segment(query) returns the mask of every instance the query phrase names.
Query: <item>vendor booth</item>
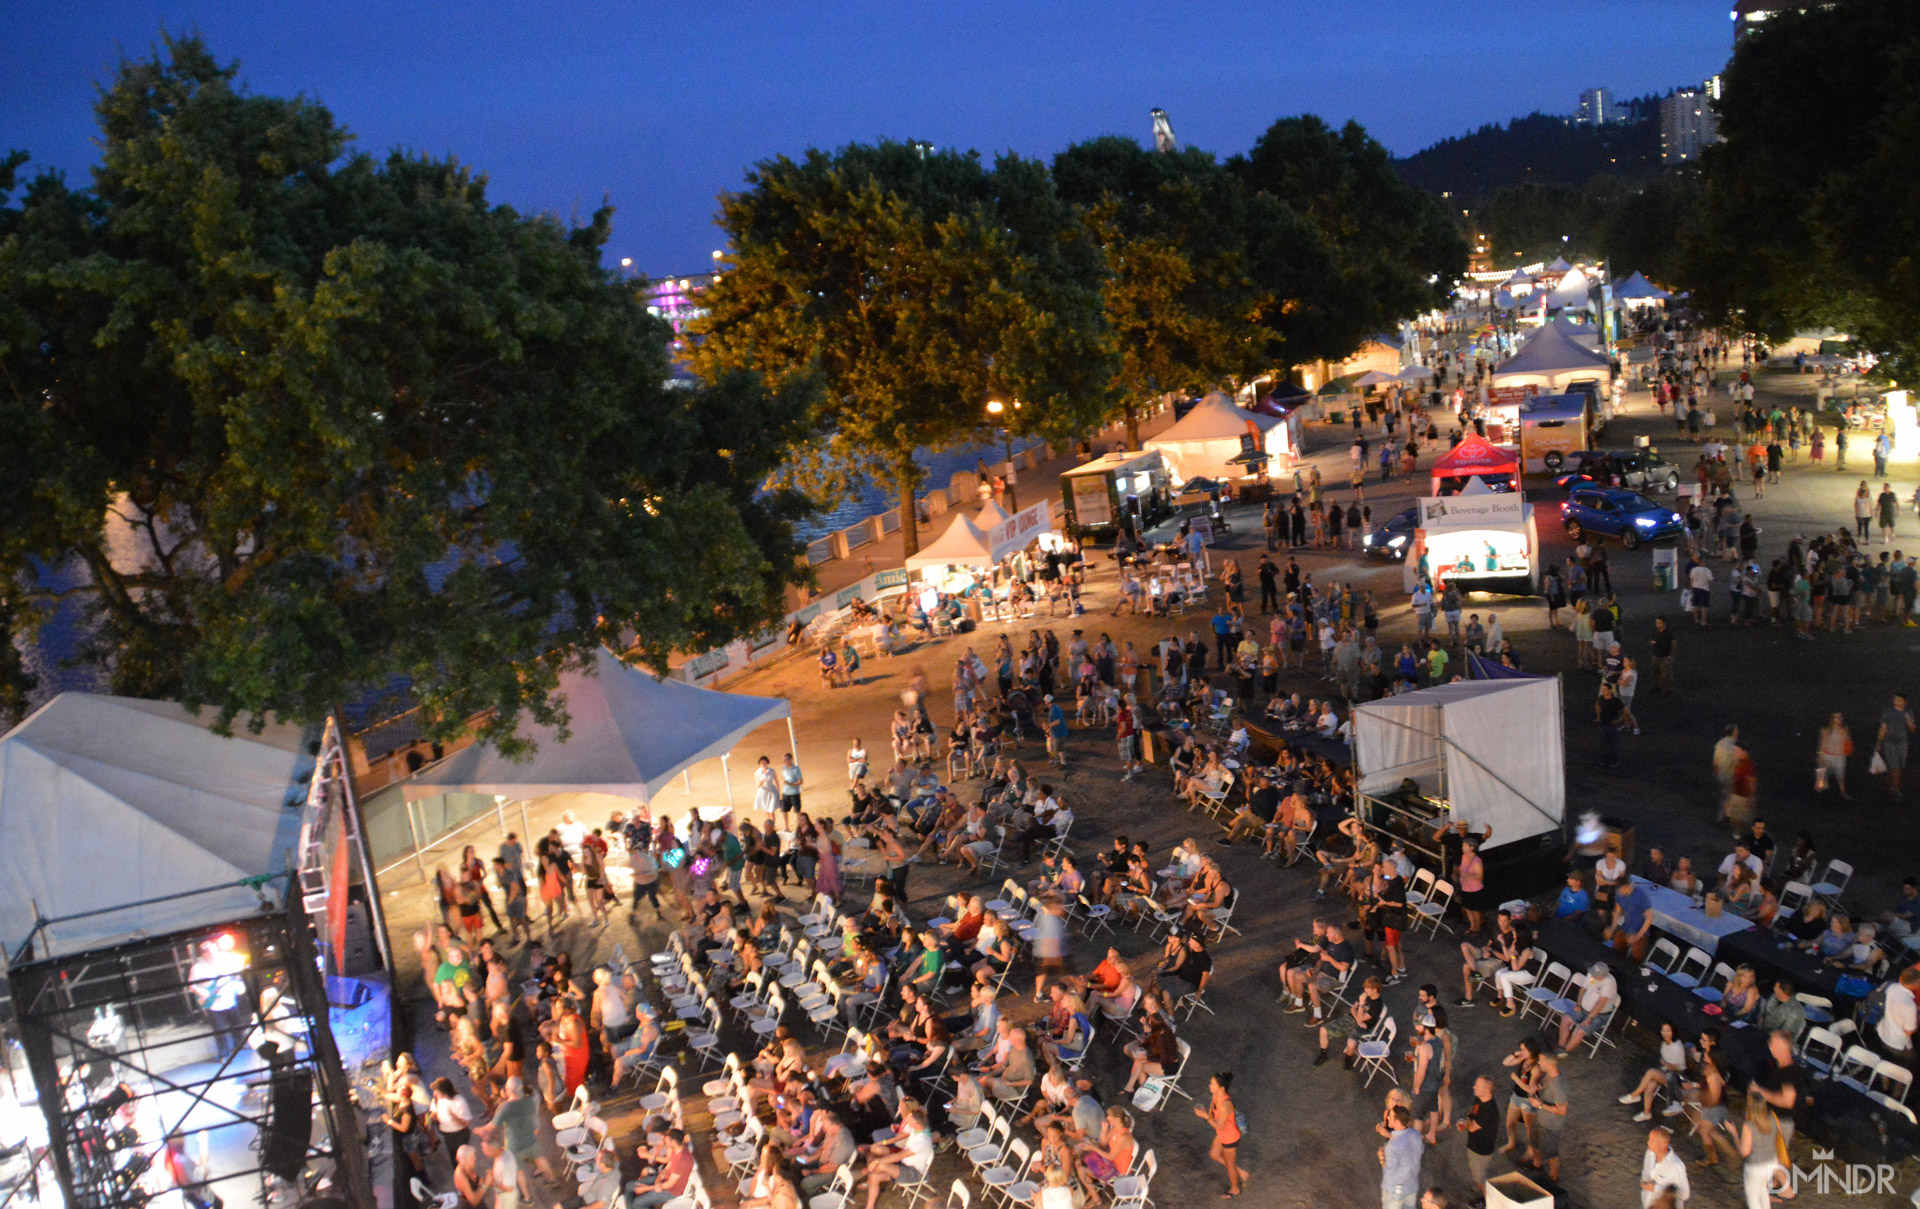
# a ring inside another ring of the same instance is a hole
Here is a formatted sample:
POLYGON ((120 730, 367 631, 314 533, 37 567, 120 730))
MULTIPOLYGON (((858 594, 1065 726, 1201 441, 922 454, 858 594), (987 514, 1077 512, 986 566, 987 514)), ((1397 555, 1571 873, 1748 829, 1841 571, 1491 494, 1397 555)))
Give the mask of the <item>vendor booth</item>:
POLYGON ((1353 749, 1357 776, 1356 813, 1367 827, 1436 861, 1440 854, 1433 833, 1442 822, 1465 822, 1476 834, 1492 828, 1482 854, 1516 844, 1526 848, 1557 848, 1565 807, 1561 685, 1555 677, 1520 678, 1447 683, 1361 704, 1353 708, 1353 749))
POLYGON ((982 512, 979 518, 958 515, 940 537, 907 560, 907 571, 918 584, 908 590, 924 611, 939 624, 959 621, 959 613, 970 610, 974 621, 980 620, 983 608, 993 602, 996 573, 1011 555, 1017 568, 1024 563, 1023 553, 1036 545, 1041 553, 1060 550, 1065 543, 1053 529, 1051 504, 1044 500, 1012 514, 982 512))
POLYGON ((1520 471, 1517 453, 1476 436, 1468 435, 1448 453, 1437 460, 1431 469, 1431 495, 1450 496, 1466 491, 1520 492, 1520 471))
POLYGON ((1171 513, 1171 483, 1164 457, 1157 451, 1110 452, 1061 474, 1064 531, 1083 540, 1114 541, 1123 530, 1138 536, 1171 513))
POLYGON ((1478 491, 1443 497, 1426 497, 1418 502, 1419 515, 1409 567, 1430 579, 1438 592, 1451 582, 1464 591, 1491 591, 1530 595, 1535 590, 1539 543, 1533 512, 1520 493, 1478 491))
POLYGON ((168 1152, 186 1156, 204 1179, 209 1203, 265 1207, 311 1171, 342 1204, 373 1204, 373 1159, 353 1090, 391 1051, 391 962, 383 945, 362 944, 380 905, 334 729, 236 725, 231 737, 213 732, 214 713, 196 717, 178 703, 64 692, 0 739, 0 953, 11 1004, 0 1108, 19 1204, 127 1206, 180 1203, 166 1169, 168 1152))
POLYGON ((1299 421, 1239 408, 1218 391, 1209 395, 1161 435, 1145 442, 1146 451, 1160 453, 1175 485, 1197 477, 1228 481, 1247 476, 1248 465, 1243 456, 1251 450, 1267 457, 1270 469, 1290 467, 1298 455, 1299 421))
POLYGON ((1575 325, 1556 319, 1544 325, 1521 345, 1514 354, 1494 368, 1491 384, 1496 393, 1514 388, 1535 387, 1537 393, 1561 393, 1573 380, 1585 378, 1606 379, 1611 371, 1607 356, 1581 344, 1574 335, 1575 325))
POLYGON ((1631 310, 1662 303, 1672 297, 1668 292, 1652 284, 1640 272, 1636 271, 1611 289, 1613 298, 1631 310))

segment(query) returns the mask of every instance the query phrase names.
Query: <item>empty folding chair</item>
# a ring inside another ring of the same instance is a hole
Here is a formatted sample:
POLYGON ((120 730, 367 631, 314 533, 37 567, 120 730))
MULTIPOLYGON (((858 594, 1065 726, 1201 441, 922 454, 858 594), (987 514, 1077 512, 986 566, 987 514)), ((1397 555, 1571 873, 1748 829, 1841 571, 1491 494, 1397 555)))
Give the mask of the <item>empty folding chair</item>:
POLYGON ((1780 914, 1798 914, 1814 896, 1810 883, 1798 881, 1788 881, 1779 895, 1780 914))
POLYGON ((1811 886, 1811 893, 1831 905, 1837 906, 1840 897, 1850 880, 1854 867, 1849 863, 1838 859, 1830 861, 1824 876, 1811 886))
POLYGON ((1869 1090, 1874 1071, 1880 1062, 1880 1055, 1863 1044, 1854 1044, 1847 1047, 1840 1060, 1833 1065, 1831 1073, 1834 1080, 1864 1094, 1869 1090))
POLYGON ((1085 938, 1090 940, 1102 931, 1113 931, 1111 921, 1112 909, 1109 905, 1092 903, 1083 894, 1078 896, 1078 905, 1082 921, 1082 933, 1085 938))
POLYGON ((1157 1172, 1157 1159, 1154 1151, 1150 1149, 1143 1154, 1136 1173, 1117 1177, 1111 1187, 1113 1195, 1112 1209, 1143 1209, 1151 1204, 1150 1189, 1152 1181, 1157 1172))
POLYGON ((826 1191, 807 1199, 808 1209, 844 1209, 851 1195, 853 1180, 853 1171, 851 1162, 841 1165, 836 1171, 826 1191))
POLYGON ((1832 1073, 1841 1059, 1843 1045, 1840 1037, 1830 1030, 1822 1027, 1809 1027, 1801 1042, 1800 1059, 1803 1064, 1812 1069, 1825 1073, 1832 1073))
POLYGON ((980 1181, 986 1189, 999 1195, 1003 1201, 1011 1203, 1006 1193, 1027 1173, 1032 1161, 1032 1151, 1028 1143, 1021 1139, 1015 1138, 1010 1141, 1006 1154, 1000 1162, 982 1169, 978 1173, 980 1181))
POLYGON ((1397 1024, 1392 1014, 1383 1014, 1381 1021, 1370 1038, 1359 1043, 1356 1054, 1360 1064, 1368 1073, 1362 1088, 1369 1087, 1374 1074, 1385 1074, 1397 1085, 1398 1080, 1391 1064, 1391 1050, 1397 1035, 1397 1024))
POLYGON ((1451 933, 1453 929, 1445 921, 1445 916, 1455 896, 1455 885, 1448 880, 1436 878, 1433 883, 1432 893, 1423 901, 1413 904, 1415 915, 1413 922, 1413 930, 1416 936, 1424 925, 1436 938, 1439 931, 1444 928, 1451 933))
MULTIPOLYGON (((1525 988, 1518 1000, 1524 1019, 1538 1012, 1543 1019, 1547 1018, 1556 1002, 1564 1000, 1574 976, 1567 966, 1559 962, 1551 962, 1547 967, 1544 975, 1533 984, 1525 988)), ((1584 974, 1580 979, 1584 984, 1584 974)))
POLYGON ((1681 958, 1680 950, 1675 942, 1667 938, 1662 938, 1653 945, 1648 955, 1647 962, 1648 966, 1661 973, 1669 973, 1677 967, 1681 958))
POLYGON ((1711 961, 1709 955, 1701 949, 1693 948, 1688 950, 1679 967, 1668 976, 1676 985, 1690 989, 1698 985, 1707 974, 1711 961))
POLYGON ((1832 999, 1806 992, 1798 992, 1795 997, 1803 1006, 1806 1019, 1810 1024, 1823 1025, 1831 1024, 1834 1020, 1832 999))

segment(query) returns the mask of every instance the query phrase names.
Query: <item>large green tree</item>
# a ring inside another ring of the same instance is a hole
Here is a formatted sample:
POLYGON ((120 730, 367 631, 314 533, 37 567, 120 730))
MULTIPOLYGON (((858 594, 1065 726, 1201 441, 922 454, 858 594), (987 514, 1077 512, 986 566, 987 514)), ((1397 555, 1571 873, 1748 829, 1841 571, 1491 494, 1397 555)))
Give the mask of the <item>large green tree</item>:
POLYGON ((824 388, 813 420, 823 435, 790 478, 819 498, 831 500, 864 475, 892 485, 899 498, 906 553, 919 549, 913 502, 924 478, 915 451, 950 446, 981 435, 990 399, 1022 404, 1006 411, 1016 430, 1056 437, 1078 435, 1107 413, 1112 350, 1101 312, 1099 252, 1055 190, 1043 165, 1009 154, 987 169, 977 155, 891 142, 765 160, 749 174, 746 190, 722 196, 719 220, 732 246, 725 270, 703 298, 705 316, 695 324, 691 361, 708 380, 750 370, 779 383, 816 376, 824 388))
POLYGON ((48 174, 0 195, 0 562, 4 621, 21 637, 54 598, 46 568, 71 569, 91 627, 88 654, 109 667, 116 690, 216 707, 224 724, 240 713, 308 720, 368 689, 403 677, 436 735, 485 710, 490 737, 508 737, 519 714, 564 723, 557 671, 601 643, 636 644, 648 664, 761 629, 777 616, 797 567, 786 499, 755 494, 805 428, 804 382, 771 394, 747 376, 725 376, 700 393, 667 390, 666 332, 635 290, 598 267, 611 212, 575 228, 488 202, 483 178, 452 162, 395 153, 383 161, 349 152, 349 136, 313 101, 248 95, 196 39, 120 67, 98 102, 102 154, 90 189, 48 174))
POLYGON ((1920 10, 1908 0, 1849 0, 1845 3, 1781 10, 1740 43, 1724 77, 1718 127, 1725 140, 1702 156, 1703 205, 1698 226, 1685 252, 1685 276, 1696 306, 1718 321, 1777 340, 1802 327, 1830 325, 1847 329, 1884 356, 1903 380, 1920 371, 1920 274, 1913 249, 1920 244, 1920 195, 1912 186, 1915 161, 1920 160, 1920 10))
POLYGON ((1295 361, 1346 356, 1371 333, 1392 330, 1400 320, 1445 304, 1454 283, 1466 269, 1467 245, 1439 199, 1400 180, 1386 150, 1353 121, 1336 131, 1316 116, 1308 115, 1278 120, 1264 132, 1247 155, 1229 160, 1227 166, 1249 184, 1312 223, 1333 248, 1339 279, 1298 326, 1292 354, 1295 361))
POLYGON ((1198 392, 1245 372, 1258 347, 1253 328, 1259 294, 1249 274, 1245 243, 1246 191, 1206 152, 1190 148, 1170 153, 1148 150, 1129 138, 1110 136, 1076 144, 1055 157, 1051 172, 1062 197, 1075 205, 1103 255, 1107 272, 1101 297, 1116 348, 1114 394, 1123 412, 1129 448, 1138 448, 1140 408, 1166 392, 1198 392))

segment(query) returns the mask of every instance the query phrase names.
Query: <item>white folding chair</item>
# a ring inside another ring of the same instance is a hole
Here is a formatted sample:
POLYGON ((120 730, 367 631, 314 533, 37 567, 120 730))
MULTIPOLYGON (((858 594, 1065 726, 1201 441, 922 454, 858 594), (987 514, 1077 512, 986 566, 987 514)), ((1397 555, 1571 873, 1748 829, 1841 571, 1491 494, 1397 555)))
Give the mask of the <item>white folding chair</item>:
POLYGON ((1798 914, 1813 897, 1813 891, 1809 883, 1801 881, 1788 881, 1779 895, 1779 903, 1782 914, 1790 913, 1798 914))
POLYGON ((845 1163, 837 1169, 827 1190, 808 1199, 808 1209, 844 1209, 851 1195, 853 1176, 852 1163, 845 1163))
POLYGON ((1679 986, 1690 989, 1698 985, 1707 974, 1711 961, 1709 955, 1701 949, 1691 948, 1684 957, 1678 969, 1669 974, 1669 979, 1679 986))
POLYGON ((1798 992, 1795 997, 1802 1005, 1806 1019, 1810 1024, 1821 1025, 1831 1024, 1834 1020, 1833 1003, 1830 998, 1806 992, 1798 992))
POLYGON ((644 1113, 667 1116, 677 1121, 681 1116, 677 1068, 667 1065, 660 1071, 654 1091, 641 1097, 639 1104, 644 1113))
POLYGON ((1417 935, 1423 925, 1427 926, 1431 934, 1437 938, 1438 931, 1445 928, 1450 934, 1453 930, 1444 918, 1455 896, 1455 885, 1446 879, 1434 878, 1432 885, 1432 893, 1423 901, 1413 904, 1415 915, 1413 931, 1417 935))
POLYGON ((1368 1075, 1362 1087, 1369 1087, 1374 1074, 1386 1074, 1397 1086, 1398 1080, 1391 1064, 1391 1050, 1397 1035, 1397 1024, 1392 1014, 1383 1014, 1381 1021, 1370 1038, 1359 1043, 1355 1054, 1368 1075))
POLYGON ((1831 905, 1837 906, 1842 893, 1850 881, 1854 867, 1848 862, 1836 859, 1830 861, 1823 877, 1811 886, 1811 893, 1831 905))
POLYGON ((1681 953, 1676 943, 1669 938, 1661 938, 1652 946, 1647 959, 1648 966, 1663 974, 1669 973, 1677 967, 1681 959, 1681 953))
POLYGON ((1143 1209, 1151 1204, 1150 1188, 1157 1171, 1157 1160, 1154 1150, 1148 1149, 1139 1162, 1139 1169, 1133 1174, 1118 1176, 1112 1185, 1113 1200, 1111 1209, 1143 1209))
MULTIPOLYGON (((1563 1001, 1574 976, 1567 966, 1559 962, 1550 962, 1546 968, 1545 973, 1523 991, 1518 1000, 1524 1020, 1538 1011, 1543 1020, 1547 1018, 1557 1001, 1563 1001)), ((1580 975, 1583 984, 1585 976, 1580 975)))
POLYGON ((1800 1059, 1803 1064, 1815 1070, 1831 1074, 1839 1062, 1843 1051, 1843 1043, 1838 1035, 1826 1028, 1815 1026, 1808 1029, 1801 1042, 1800 1059))
POLYGON ((1833 1065, 1830 1073, 1835 1082, 1840 1083, 1864 1094, 1868 1091, 1875 1071, 1880 1061, 1880 1055, 1863 1044, 1854 1044, 1847 1047, 1840 1060, 1833 1065))
POLYGON ((1011 1203, 1007 1193, 1026 1173, 1032 1162, 1032 1149, 1024 1139, 1014 1138, 1009 1143, 1006 1154, 1000 1162, 980 1170, 978 1175, 984 1188, 998 1195, 1004 1202, 1011 1203))
POLYGON ((1717 962, 1714 966, 1711 976, 1703 983, 1693 989, 1693 994, 1709 1002, 1718 1002, 1722 999, 1725 987, 1731 980, 1734 975, 1732 967, 1724 962, 1717 962))
POLYGON ((416 1176, 410 1180, 410 1190, 416 1204, 424 1209, 455 1209, 460 1203, 461 1197, 458 1191, 434 1194, 422 1180, 416 1176))

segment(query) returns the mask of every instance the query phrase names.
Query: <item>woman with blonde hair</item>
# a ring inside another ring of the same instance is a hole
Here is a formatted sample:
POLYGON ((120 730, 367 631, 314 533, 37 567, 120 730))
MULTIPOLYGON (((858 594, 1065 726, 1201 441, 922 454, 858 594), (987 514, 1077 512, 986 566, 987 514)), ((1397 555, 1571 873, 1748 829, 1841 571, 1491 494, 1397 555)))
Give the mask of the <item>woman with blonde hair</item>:
POLYGON ((1777 1190, 1784 1196, 1791 1196, 1793 1191, 1790 1173, 1784 1162, 1786 1148, 1779 1120, 1765 1098, 1757 1094, 1747 1096, 1745 1118, 1737 1134, 1737 1148, 1743 1159, 1743 1182, 1747 1209, 1768 1209, 1771 1195, 1777 1190))

